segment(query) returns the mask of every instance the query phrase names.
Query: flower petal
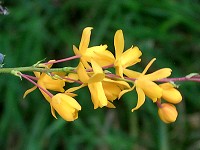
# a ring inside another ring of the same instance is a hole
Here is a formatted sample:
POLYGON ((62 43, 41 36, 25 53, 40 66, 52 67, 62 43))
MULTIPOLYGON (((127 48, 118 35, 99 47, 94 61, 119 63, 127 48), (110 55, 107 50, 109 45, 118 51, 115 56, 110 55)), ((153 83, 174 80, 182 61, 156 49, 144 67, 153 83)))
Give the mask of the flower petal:
POLYGON ((122 54, 121 59, 122 61, 121 62, 123 67, 125 68, 133 65, 141 61, 142 60, 138 58, 142 55, 142 53, 139 49, 138 47, 131 47, 122 54))
POLYGON ((81 54, 83 54, 87 51, 86 50, 88 47, 90 40, 91 33, 92 27, 86 27, 83 31, 81 41, 79 46, 79 50, 81 54))
POLYGON ((171 103, 176 104, 180 102, 181 102, 182 98, 182 97, 179 91, 173 87, 173 85, 169 83, 164 83, 159 85, 163 90, 162 98, 171 103))
POLYGON ((59 93, 55 95, 52 98, 51 105, 58 113, 62 118, 68 121, 75 121, 73 120, 77 119, 78 115, 78 111, 81 110, 81 107, 76 100, 71 97, 67 95, 62 93, 59 93))
POLYGON ((119 81, 110 79, 108 78, 104 78, 103 83, 105 82, 106 84, 106 82, 110 83, 114 84, 113 83, 120 87, 120 89, 129 88, 130 88, 130 86, 127 82, 123 81, 119 81))
POLYGON ((106 107, 111 108, 116 108, 112 103, 108 101, 108 103, 106 107))
POLYGON ((118 74, 121 78, 125 78, 123 76, 123 68, 121 64, 117 65, 115 65, 115 70, 117 76, 118 74))
POLYGON ((161 120, 166 123, 171 123, 176 121, 178 114, 178 113, 175 106, 171 104, 167 103, 164 103, 160 105, 162 106, 158 109, 158 113, 161 120))
POLYGON ((145 75, 141 78, 144 78, 148 80, 154 81, 165 78, 171 75, 172 70, 169 68, 164 68, 160 69, 150 74, 145 75))
POLYGON ((114 42, 115 50, 116 60, 118 60, 121 56, 123 52, 124 48, 124 39, 122 30, 117 30, 119 31, 116 31, 114 38, 114 42))
POLYGON ((149 80, 143 79, 139 79, 135 81, 136 87, 140 87, 144 92, 147 96, 153 100, 153 102, 157 101, 157 98, 161 98, 162 94, 162 89, 155 83, 149 80))
POLYGON ((142 75, 146 74, 146 73, 153 63, 156 59, 157 58, 153 58, 147 65, 144 70, 143 69, 142 75))
POLYGON ((82 63, 80 62, 77 67, 77 73, 81 82, 86 83, 88 82, 89 78, 89 77, 82 63))
POLYGON ((51 113, 53 116, 53 117, 57 119, 56 115, 55 114, 55 110, 52 105, 50 105, 51 109, 51 113))
POLYGON ((98 62, 97 64, 93 59, 91 60, 92 68, 94 73, 103 73, 103 70, 101 66, 99 64, 98 66, 98 62))
POLYGON ((126 93, 132 91, 135 87, 135 85, 129 89, 121 91, 119 94, 118 99, 122 98, 120 97, 122 96, 126 93))
POLYGON ((142 73, 138 72, 128 69, 124 69, 124 73, 127 77, 131 78, 135 78, 135 79, 139 77, 141 74, 142 73))
POLYGON ((141 88, 137 87, 136 86, 136 91, 138 95, 138 99, 136 107, 132 109, 132 112, 136 110, 142 106, 144 104, 145 100, 145 96, 144 92, 141 88))
POLYGON ((73 50, 75 55, 80 55, 80 53, 78 49, 74 44, 73 46, 73 50))
POLYGON ((88 88, 89 88, 91 94, 94 92, 97 94, 93 96, 95 97, 93 97, 95 101, 98 101, 102 104, 100 105, 106 106, 108 102, 107 98, 106 97, 105 93, 103 89, 102 83, 100 82, 96 82, 94 83, 88 84, 88 88))
POLYGON ((87 86, 84 84, 81 85, 77 87, 74 87, 70 88, 65 91, 66 95, 68 93, 71 93, 80 89, 81 88, 87 86))
POLYGON ((23 96, 24 99, 26 96, 37 88, 37 86, 35 86, 27 90, 26 91, 23 96))

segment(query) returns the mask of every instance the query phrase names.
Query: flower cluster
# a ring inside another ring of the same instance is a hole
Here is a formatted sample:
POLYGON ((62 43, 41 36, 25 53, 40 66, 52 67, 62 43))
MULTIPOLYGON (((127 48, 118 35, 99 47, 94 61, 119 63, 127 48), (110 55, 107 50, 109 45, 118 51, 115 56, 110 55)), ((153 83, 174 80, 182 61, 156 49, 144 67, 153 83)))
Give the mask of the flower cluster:
POLYGON ((124 51, 124 39, 122 30, 119 30, 115 33, 114 40, 115 55, 107 49, 108 45, 102 45, 89 47, 92 27, 86 27, 83 31, 79 47, 73 46, 73 50, 75 54, 73 57, 60 60, 52 60, 46 63, 37 63, 36 67, 44 69, 44 72, 34 72, 35 78, 21 73, 20 75, 35 84, 35 86, 25 92, 24 97, 38 87, 44 97, 49 102, 51 109, 51 113, 56 118, 55 110, 61 117, 67 121, 73 121, 78 118, 78 113, 81 109, 80 104, 73 98, 78 95, 74 93, 81 88, 87 87, 89 89, 91 96, 91 100, 94 105, 94 109, 105 107, 111 108, 115 108, 114 101, 121 98, 125 94, 128 92, 136 91, 137 95, 137 105, 132 110, 132 112, 140 108, 144 104, 146 97, 152 100, 158 108, 158 113, 162 121, 166 123, 170 123, 175 121, 178 114, 174 104, 178 103, 183 99, 180 93, 172 83, 167 81, 166 78, 170 76, 172 71, 170 68, 163 68, 151 73, 146 73, 156 59, 154 58, 150 61, 142 72, 138 72, 130 69, 130 67, 140 62, 142 53, 137 46, 132 46, 128 49, 124 51), (51 66, 55 63, 71 60, 69 59, 81 58, 76 68, 69 68, 65 67, 60 70, 52 70, 51 66), (65 83, 75 83, 80 85, 66 89, 65 88, 65 83), (48 91, 49 90, 59 92, 54 95, 48 91), (108 71, 108 68, 114 68, 115 72, 108 71), (165 82, 161 84, 157 83, 165 82))

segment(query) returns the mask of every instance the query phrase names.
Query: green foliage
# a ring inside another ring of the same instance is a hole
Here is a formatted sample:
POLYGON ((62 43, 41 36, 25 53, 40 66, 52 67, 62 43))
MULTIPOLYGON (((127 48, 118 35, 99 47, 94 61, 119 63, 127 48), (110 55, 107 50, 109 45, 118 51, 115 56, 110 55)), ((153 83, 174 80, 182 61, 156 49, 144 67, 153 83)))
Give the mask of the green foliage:
MULTIPOLYGON (((51 59, 56 59, 68 57, 73 55, 72 44, 78 46, 81 37, 82 29, 88 26, 94 27, 92 32, 91 45, 108 43, 108 49, 113 50, 113 37, 117 29, 122 29, 124 33, 126 49, 133 45, 137 45, 143 53, 142 60, 142 66, 137 65, 137 69, 142 70, 151 58, 155 57, 158 59, 150 69, 151 71, 163 67, 171 67, 173 70, 173 77, 184 76, 192 72, 199 72, 200 68, 199 64, 200 48, 200 3, 196 0, 165 0, 161 1, 151 0, 143 0, 139 1, 131 0, 112 0, 108 1, 104 0, 86 0, 82 1, 76 0, 60 1, 62 0, 42 1, 38 0, 32 1, 27 1, 23 0, 13 1, 4 1, 3 5, 7 7, 10 12, 7 16, 0 15, 0 53, 6 55, 4 63, 4 67, 29 66, 44 58, 51 59)), ((84 109, 79 113, 79 119, 74 122, 66 122, 61 119, 55 120, 51 115, 49 105, 38 91, 32 93, 22 100, 23 93, 33 85, 14 77, 1 74, 0 83, 1 94, 0 105, 0 141, 1 149, 70 149, 159 149, 163 150, 174 149, 197 149, 199 144, 200 120, 199 121, 200 101, 199 84, 195 83, 181 83, 180 90, 183 95, 183 100, 181 104, 178 108, 179 112, 178 121, 170 125, 165 125, 159 120, 156 107, 148 98, 145 104, 140 110, 133 113, 130 111, 135 105, 137 98, 135 93, 128 94, 120 100, 115 102, 117 109, 106 110, 106 108, 94 110, 87 90, 80 91, 80 95, 77 99, 84 109)), ((76 66, 77 62, 73 61, 60 65, 76 66)))

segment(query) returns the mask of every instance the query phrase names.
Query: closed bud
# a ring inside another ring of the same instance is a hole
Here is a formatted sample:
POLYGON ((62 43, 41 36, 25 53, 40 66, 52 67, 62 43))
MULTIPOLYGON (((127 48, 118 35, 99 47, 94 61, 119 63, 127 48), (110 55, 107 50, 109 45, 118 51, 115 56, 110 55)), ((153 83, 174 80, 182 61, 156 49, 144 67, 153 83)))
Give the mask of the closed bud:
POLYGON ((163 90, 162 94, 162 98, 166 100, 167 102, 171 103, 176 104, 180 102, 181 102, 182 98, 182 97, 179 91, 176 89, 174 87, 171 83, 164 83, 159 85, 163 90))
POLYGON ((78 111, 82 110, 81 109, 81 107, 77 101, 73 98, 67 95, 62 93, 59 93, 55 95, 52 97, 51 106, 51 110, 52 114, 56 119, 56 116, 54 110, 54 108, 57 112, 64 120, 69 121, 73 121, 78 118, 78 111))
POLYGON ((162 103, 158 110, 158 113, 161 120, 166 123, 170 123, 175 122, 178 115, 178 113, 175 106, 172 104, 167 103, 163 103, 163 105, 162 103))

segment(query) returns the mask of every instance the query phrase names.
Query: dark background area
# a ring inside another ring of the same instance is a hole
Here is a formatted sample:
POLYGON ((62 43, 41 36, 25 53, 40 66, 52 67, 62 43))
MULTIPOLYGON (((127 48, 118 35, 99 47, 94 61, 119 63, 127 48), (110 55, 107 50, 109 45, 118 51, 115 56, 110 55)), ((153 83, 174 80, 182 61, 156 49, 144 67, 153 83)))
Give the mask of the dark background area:
MULTIPOLYGON (((113 51, 113 38, 116 30, 122 29, 124 33, 126 49, 133 45, 139 47, 143 53, 142 58, 142 63, 138 64, 134 69, 142 70, 151 59, 157 57, 156 61, 150 69, 150 71, 154 71, 160 68, 167 67, 172 68, 173 72, 171 77, 181 77, 193 72, 200 72, 200 0, 142 0, 138 1, 134 0, 83 0, 47 0, 43 1, 37 0, 28 1, 24 0, 2 0, 2 5, 7 7, 10 12, 7 16, 0 15, 0 52, 5 55, 4 67, 12 67, 29 66, 44 58, 51 59, 59 59, 73 56, 72 45, 78 46, 81 38, 82 30, 89 25, 93 27, 90 46, 103 44, 107 44, 109 50, 113 51)), ((139 110, 132 113, 131 110, 135 105, 137 98, 135 92, 129 93, 120 100, 113 103, 118 107, 115 109, 109 109, 105 108, 94 110, 90 99, 90 95, 87 89, 83 89, 77 92, 80 95, 76 98, 83 108, 79 113, 79 119, 73 122, 66 122, 62 118, 54 119, 50 112, 50 108, 48 102, 44 100, 38 89, 23 99, 23 93, 33 85, 24 80, 22 81, 18 78, 8 74, 0 74, 0 145, 1 149, 26 149, 30 150, 49 149, 84 149, 123 150, 136 149, 145 150, 150 149, 169 150, 173 149, 180 150, 184 149, 191 150, 200 149, 200 84, 192 82, 177 83, 181 86, 179 89, 183 96, 183 101, 177 107, 179 114, 177 121, 172 124, 165 124, 161 122, 157 114, 157 107, 147 98, 146 102, 139 110)), ((60 66, 76 66, 78 62, 72 61, 71 62, 60 64, 60 66)))

